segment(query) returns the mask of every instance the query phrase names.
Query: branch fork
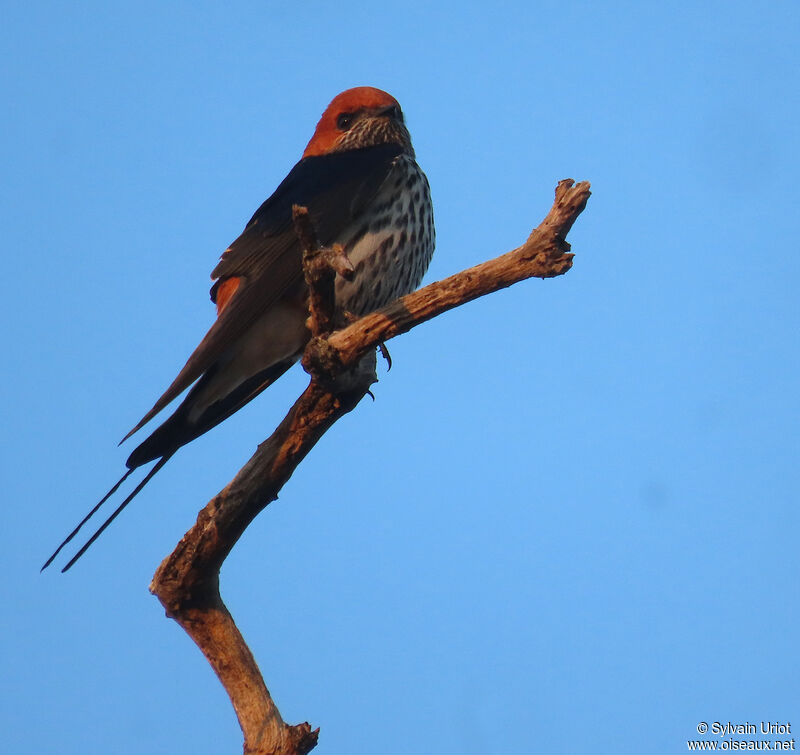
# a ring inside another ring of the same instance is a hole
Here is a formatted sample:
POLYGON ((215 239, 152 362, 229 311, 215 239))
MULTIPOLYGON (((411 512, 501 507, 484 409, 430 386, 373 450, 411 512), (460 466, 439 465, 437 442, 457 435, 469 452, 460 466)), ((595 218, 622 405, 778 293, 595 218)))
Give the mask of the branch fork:
POLYGON ((272 435, 264 441, 234 479, 201 510, 196 522, 156 571, 149 589, 158 597, 169 617, 175 619, 196 643, 213 668, 230 697, 243 732, 245 755, 304 755, 316 746, 319 731, 304 723, 295 726, 284 723, 252 655, 219 594, 219 572, 223 562, 250 522, 273 500, 304 457, 334 422, 354 408, 375 383, 376 347, 447 310, 530 277, 548 278, 565 274, 573 264, 566 236, 590 197, 589 182, 577 183, 569 179, 559 182, 551 211, 521 247, 419 290, 338 329, 334 284, 336 274, 352 275, 352 265, 339 245, 321 249, 306 208, 293 206, 293 223, 304 250, 303 269, 309 290, 311 338, 301 361, 311 376, 310 383, 272 435))

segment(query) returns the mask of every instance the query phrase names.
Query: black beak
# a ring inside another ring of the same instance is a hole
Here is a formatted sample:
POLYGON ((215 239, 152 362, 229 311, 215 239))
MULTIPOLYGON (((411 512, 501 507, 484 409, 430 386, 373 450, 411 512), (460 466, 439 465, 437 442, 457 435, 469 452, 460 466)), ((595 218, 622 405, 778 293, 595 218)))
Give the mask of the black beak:
POLYGON ((401 110, 398 105, 392 105, 385 108, 379 112, 379 115, 388 117, 391 119, 401 123, 403 122, 403 115, 401 110))

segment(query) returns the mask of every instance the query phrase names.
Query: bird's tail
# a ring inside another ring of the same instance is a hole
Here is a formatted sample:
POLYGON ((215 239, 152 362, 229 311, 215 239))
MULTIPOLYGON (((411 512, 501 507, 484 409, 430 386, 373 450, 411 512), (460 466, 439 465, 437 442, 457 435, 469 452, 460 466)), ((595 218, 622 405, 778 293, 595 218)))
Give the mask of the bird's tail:
MULTIPOLYGON (((159 471, 172 455, 174 451, 161 457, 144 478, 69 561, 61 571, 66 573, 86 551, 110 524, 144 487, 155 474, 159 471)), ((131 467, 125 473, 93 508, 87 514, 64 540, 42 566, 40 571, 46 569, 53 561, 64 547, 74 538, 84 525, 117 490, 133 471, 137 467, 131 467)))

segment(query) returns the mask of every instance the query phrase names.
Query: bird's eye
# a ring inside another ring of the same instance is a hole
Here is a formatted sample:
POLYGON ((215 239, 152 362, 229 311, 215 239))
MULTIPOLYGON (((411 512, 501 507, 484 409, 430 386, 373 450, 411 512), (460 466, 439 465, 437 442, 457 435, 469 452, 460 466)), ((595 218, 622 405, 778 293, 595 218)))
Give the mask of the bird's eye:
POLYGON ((352 124, 354 116, 353 113, 341 113, 337 118, 336 124, 338 129, 344 131, 348 130, 352 124))
POLYGON ((399 106, 393 106, 388 113, 391 118, 399 122, 403 122, 403 115, 401 110, 399 106))

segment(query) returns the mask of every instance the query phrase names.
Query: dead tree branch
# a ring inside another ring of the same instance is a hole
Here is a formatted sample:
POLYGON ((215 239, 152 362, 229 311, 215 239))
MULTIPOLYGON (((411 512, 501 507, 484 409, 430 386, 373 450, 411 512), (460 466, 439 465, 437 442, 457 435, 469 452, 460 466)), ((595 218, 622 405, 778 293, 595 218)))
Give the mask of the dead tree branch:
POLYGON ((305 723, 293 726, 284 723, 266 687, 255 660, 220 597, 219 576, 221 565, 250 522, 272 501, 305 456, 333 423, 354 408, 375 380, 375 347, 447 310, 530 277, 548 278, 564 274, 573 264, 566 235, 589 200, 589 184, 563 180, 557 185, 555 202, 547 216, 520 248, 414 292, 334 332, 333 280, 336 272, 348 275, 349 262, 339 248, 320 250, 304 207, 293 209, 295 228, 304 247, 304 269, 310 292, 310 328, 312 335, 302 361, 311 378, 310 384, 269 439, 265 441, 232 481, 201 510, 196 522, 157 570, 149 589, 159 598, 168 615, 179 623, 203 652, 231 698, 244 735, 244 755, 304 755, 316 745, 318 732, 305 723))

